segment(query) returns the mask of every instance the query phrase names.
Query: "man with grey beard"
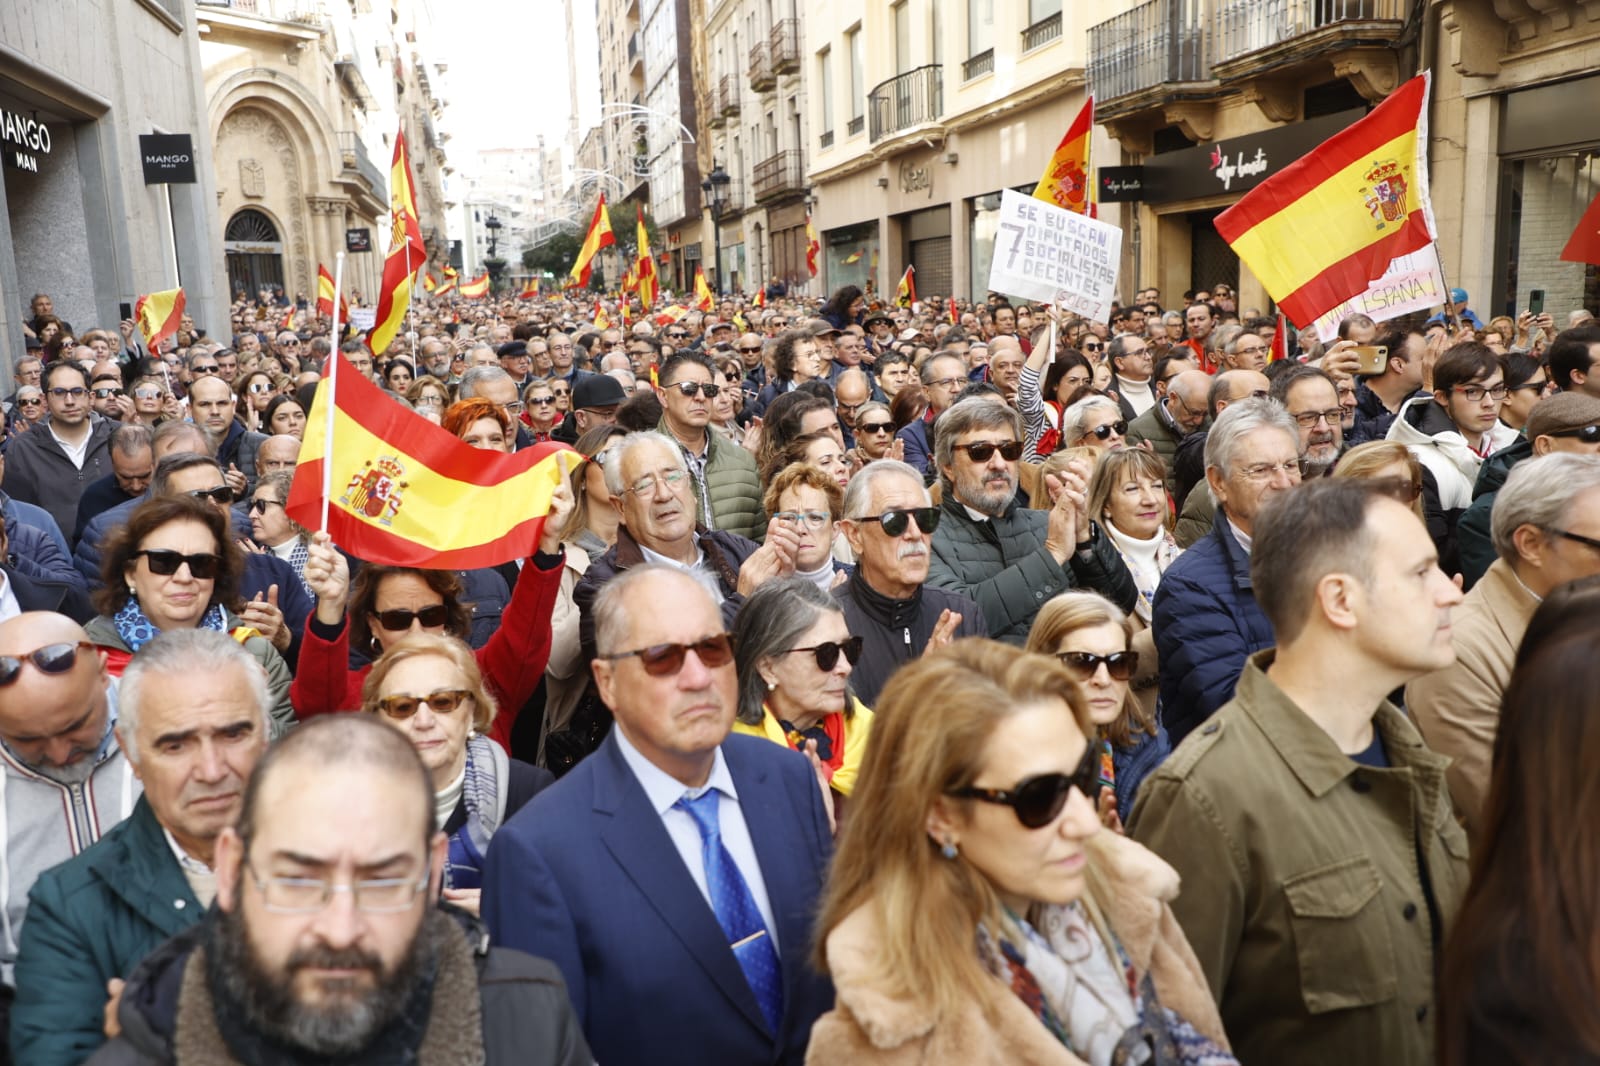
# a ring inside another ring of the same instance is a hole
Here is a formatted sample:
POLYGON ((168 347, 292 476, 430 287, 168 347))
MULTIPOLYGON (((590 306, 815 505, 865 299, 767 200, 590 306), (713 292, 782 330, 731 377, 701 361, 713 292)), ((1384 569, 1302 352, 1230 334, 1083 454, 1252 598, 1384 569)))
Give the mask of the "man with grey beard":
POLYGON ((1342 408, 1334 381, 1327 373, 1315 367, 1296 365, 1276 376, 1271 387, 1271 396, 1285 406, 1297 425, 1303 479, 1308 480, 1329 475, 1343 451, 1342 408))
POLYGON ((333 714, 314 719, 285 738, 260 761, 246 789, 237 828, 223 829, 215 845, 216 907, 202 924, 169 940, 145 959, 123 990, 114 1027, 121 1033, 89 1061, 98 1066, 186 1061, 266 1064, 309 1062, 579 1066, 593 1061, 555 966, 513 950, 489 947, 485 928, 465 912, 437 905, 447 848, 436 821, 434 787, 406 733, 370 714, 333 714))
POLYGON ((839 524, 855 553, 856 565, 847 582, 833 589, 852 635, 864 639, 864 652, 850 677, 852 690, 868 706, 873 706, 890 675, 900 666, 925 652, 961 637, 984 637, 989 633, 980 607, 964 595, 925 586, 931 557, 930 541, 943 512, 933 506, 922 476, 906 463, 881 459, 867 465, 851 479, 844 498, 844 517, 839 524))

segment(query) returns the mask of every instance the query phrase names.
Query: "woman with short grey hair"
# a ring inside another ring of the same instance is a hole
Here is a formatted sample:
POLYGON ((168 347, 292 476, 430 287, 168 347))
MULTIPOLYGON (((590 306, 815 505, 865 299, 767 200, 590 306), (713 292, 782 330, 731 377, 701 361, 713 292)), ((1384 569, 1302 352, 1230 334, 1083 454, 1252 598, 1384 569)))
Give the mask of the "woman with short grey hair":
POLYGON ((1088 447, 1100 452, 1126 447, 1125 438, 1127 426, 1118 403, 1104 395, 1089 395, 1071 405, 1063 412, 1061 422, 1061 444, 1063 448, 1088 447))

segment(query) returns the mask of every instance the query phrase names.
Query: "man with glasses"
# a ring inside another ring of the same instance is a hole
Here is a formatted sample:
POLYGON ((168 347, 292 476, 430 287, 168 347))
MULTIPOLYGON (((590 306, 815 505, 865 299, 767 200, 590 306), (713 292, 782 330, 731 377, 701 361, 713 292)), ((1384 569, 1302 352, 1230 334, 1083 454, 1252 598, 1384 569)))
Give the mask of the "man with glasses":
POLYGON ((532 440, 520 420, 525 406, 516 383, 506 371, 497 365, 475 366, 463 375, 457 391, 457 400, 480 398, 495 404, 509 416, 518 429, 515 450, 531 446, 532 440))
POLYGON ((110 438, 120 424, 92 415, 89 373, 76 362, 58 361, 43 371, 41 384, 48 409, 44 421, 9 442, 4 475, 0 485, 11 498, 44 508, 64 532, 75 528, 79 501, 87 485, 112 473, 110 438))
POLYGON ((664 410, 658 429, 678 442, 692 476, 698 523, 709 530, 725 530, 754 540, 766 525, 762 505, 763 488, 753 453, 708 429, 721 388, 720 377, 709 357, 679 352, 659 368, 657 394, 664 410))
POLYGON ((964 595, 927 585, 931 553, 930 541, 944 512, 935 506, 920 474, 906 464, 888 459, 871 462, 851 479, 844 495, 844 518, 838 523, 855 554, 856 566, 847 582, 833 588, 851 634, 864 640, 864 653, 850 675, 851 689, 864 704, 872 706, 892 673, 903 664, 957 638, 988 636, 988 625, 979 606, 964 595))
MULTIPOLYGON (((612 581, 587 605, 596 653, 595 686, 616 722, 597 751, 516 814, 495 836, 484 874, 483 909, 496 943, 550 957, 560 969, 595 1058, 602 1062, 687 1066, 708 1063, 799 1063, 815 1020, 833 1005, 833 988, 810 964, 811 922, 833 840, 818 778, 804 757, 763 739, 733 734, 738 684, 726 620, 707 587, 675 565, 642 563, 612 581), (651 1003, 649 1025, 639 1024, 642 1003, 651 1003)), ((673 455, 669 444, 656 457, 656 466, 673 455)), ((622 462, 651 453, 638 446, 622 462)))
POLYGON ((125 421, 134 415, 134 402, 124 388, 121 370, 116 362, 109 360, 101 360, 94 363, 90 371, 91 407, 94 415, 115 421, 125 421))
POLYGON ((1270 391, 1272 398, 1284 405, 1299 429, 1302 476, 1305 480, 1328 476, 1343 452, 1342 406, 1334 380, 1319 368, 1295 363, 1274 377, 1270 391))
POLYGON ((900 430, 896 437, 903 442, 905 462, 915 468, 925 470, 930 479, 935 474, 930 437, 930 429, 933 422, 954 403, 956 397, 968 384, 965 362, 958 357, 941 353, 930 357, 923 362, 920 373, 921 383, 929 398, 929 406, 922 418, 915 420, 900 430))
POLYGON ((270 740, 272 702, 264 674, 252 656, 227 634, 203 629, 179 629, 157 636, 134 657, 121 677, 115 734, 144 791, 128 816, 93 847, 41 876, 30 893, 29 912, 17 959, 17 1000, 12 1013, 11 1045, 19 1060, 39 1064, 81 1062, 105 1041, 105 1021, 113 1020, 124 978, 163 941, 199 922, 215 896, 216 837, 237 819, 246 782, 270 740))
POLYGON ((216 907, 203 921, 157 948, 120 999, 117 1036, 103 1054, 111 1062, 231 1061, 236 1047, 267 1048, 284 1061, 529 1063, 538 1066, 578 1066, 592 1061, 553 965, 487 945, 484 926, 463 912, 436 908, 446 851, 427 773, 404 734, 362 714, 324 715, 294 731, 261 759, 245 791, 238 826, 222 830, 216 842, 216 907))
POLYGON ((1276 644, 1238 664, 1237 694, 1144 781, 1128 823, 1128 834, 1175 867, 1184 889, 1171 909, 1193 949, 1240 1062, 1309 1065, 1435 1062, 1433 1013, 1441 947, 1468 886, 1467 842, 1448 805, 1444 758, 1428 749, 1407 717, 1386 699, 1397 688, 1452 661, 1451 622, 1462 595, 1444 572, 1416 514, 1369 481, 1331 478, 1283 494, 1260 512, 1250 576, 1276 644))
POLYGON ((1200 429, 1206 418, 1206 397, 1211 385, 1211 377, 1198 370, 1183 370, 1168 380, 1164 397, 1143 414, 1130 421, 1126 441, 1129 447, 1148 445, 1166 463, 1169 492, 1174 482, 1174 462, 1179 445, 1188 435, 1200 429))
POLYGON ((1418 395, 1404 404, 1389 430, 1386 439, 1406 445, 1428 473, 1424 493, 1424 513, 1444 568, 1451 574, 1459 573, 1460 566, 1455 525, 1472 501, 1473 487, 1484 459, 1518 439, 1518 433, 1498 420, 1507 393, 1499 357, 1485 345, 1468 341, 1445 350, 1433 368, 1432 395, 1418 395))
POLYGON ((39 875, 81 853, 131 812, 140 788, 111 728, 116 720, 116 688, 105 666, 105 654, 95 649, 80 624, 60 614, 27 611, 0 623, 0 783, 4 788, 6 820, 0 831, 5 863, 0 868, 0 985, 0 1025, 6 1024, 15 983, 13 971, 27 911, 30 891, 39 875))
POLYGON ((1252 538, 1256 519, 1267 500, 1300 484, 1300 436, 1297 424, 1277 400, 1250 398, 1229 405, 1218 417, 1205 440, 1207 486, 1217 505, 1210 532, 1196 541, 1163 574, 1154 596, 1152 626, 1158 654, 1161 718, 1174 747, 1233 696, 1234 685, 1249 655, 1273 644, 1272 626, 1258 605, 1251 581, 1252 538))
MULTIPOLYGON (((1208 493, 1191 491, 1205 478, 1205 447, 1208 431, 1203 425, 1181 440, 1173 461, 1175 500, 1180 510, 1179 526, 1175 533, 1181 546, 1186 547, 1210 529, 1215 506, 1208 493), (1199 523, 1193 536, 1186 541, 1182 532, 1185 518, 1191 518, 1199 523)), ((1229 406, 1250 398, 1267 398, 1270 394, 1270 382, 1262 373, 1250 371, 1223 371, 1210 378, 1210 386, 1206 394, 1206 412, 1211 423, 1229 406)))
POLYGON ((500 366, 509 376, 513 384, 519 392, 532 381, 532 357, 528 350, 527 341, 514 340, 501 345, 497 351, 500 366))
POLYGON ((426 337, 419 344, 420 370, 444 384, 453 384, 451 369, 451 359, 452 353, 449 343, 438 337, 426 337))
POLYGON ((1264 372, 1270 356, 1270 343, 1254 332, 1241 328, 1235 329, 1230 326, 1230 336, 1224 343, 1219 354, 1219 363, 1223 368, 1264 372))
POLYGON ((1101 593, 1125 611, 1132 611, 1139 592, 1113 543, 1085 513, 1088 464, 1079 460, 1048 479, 1055 499, 1049 511, 1031 510, 1019 503, 1017 465, 1023 449, 1021 414, 992 397, 971 397, 953 406, 940 418, 936 460, 943 484, 942 515, 932 537, 928 584, 970 597, 981 609, 992 638, 1021 646, 1042 603, 1063 590, 1084 588, 1101 593))
POLYGON ((285 330, 279 332, 275 338, 273 346, 274 353, 281 358, 287 358, 293 360, 295 365, 299 365, 303 347, 300 337, 292 331, 285 330))
POLYGON ((1120 333, 1111 340, 1107 350, 1114 376, 1114 386, 1124 420, 1132 422, 1157 404, 1152 381, 1154 366, 1153 354, 1148 343, 1142 336, 1131 333, 1120 333))
POLYGON ((842 445, 848 449, 856 447, 855 432, 857 416, 861 408, 873 400, 872 382, 865 369, 858 366, 841 372, 834 384, 837 416, 843 435, 842 445))

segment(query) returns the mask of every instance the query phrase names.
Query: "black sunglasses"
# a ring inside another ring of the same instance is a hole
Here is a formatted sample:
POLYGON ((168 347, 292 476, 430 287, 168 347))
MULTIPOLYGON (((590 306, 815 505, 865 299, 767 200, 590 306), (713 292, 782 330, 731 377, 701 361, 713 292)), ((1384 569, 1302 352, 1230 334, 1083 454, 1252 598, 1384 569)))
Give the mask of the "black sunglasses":
POLYGON ((393 632, 409 629, 414 621, 420 621, 423 627, 428 628, 444 627, 448 619, 448 610, 445 604, 433 604, 416 611, 408 609, 392 609, 374 613, 380 624, 385 630, 393 632))
POLYGON ((1125 436, 1128 428, 1128 423, 1122 419, 1112 423, 1101 425, 1088 432, 1084 436, 1092 435, 1101 440, 1106 440, 1114 433, 1118 436, 1125 436))
POLYGON ((673 384, 667 387, 678 390, 684 397, 693 399, 698 394, 703 393, 706 398, 711 399, 716 398, 720 393, 721 387, 714 384, 687 381, 673 384))
POLYGON ((638 657, 647 674, 654 677, 675 676, 683 667, 687 653, 693 651, 706 668, 723 667, 732 661, 734 653, 730 634, 720 633, 690 644, 674 643, 659 644, 631 651, 600 656, 611 661, 634 657, 638 657))
POLYGON ((47 645, 19 656, 0 656, 0 687, 8 686, 17 680, 25 663, 31 662, 40 672, 49 675, 59 675, 69 672, 76 664, 79 650, 95 648, 91 642, 67 642, 47 645))
POLYGON ((1563 437, 1576 439, 1585 444, 1594 444, 1600 441, 1600 424, 1592 424, 1573 429, 1569 429, 1549 432, 1543 435, 1554 437, 1563 437))
POLYGON ((863 648, 863 637, 853 636, 842 642, 824 642, 814 646, 786 649, 783 654, 806 652, 813 653, 819 670, 825 673, 832 671, 837 665, 841 653, 852 667, 859 661, 863 648))
POLYGON ((987 462, 997 450, 1006 461, 1016 461, 1022 456, 1023 444, 1015 440, 998 444, 991 442, 976 442, 964 445, 955 445, 959 449, 965 451, 973 462, 987 462))
POLYGON ((859 433, 868 434, 875 434, 892 432, 894 427, 892 422, 879 422, 875 423, 862 423, 858 425, 857 429, 859 433))
POLYGON ((931 535, 939 525, 941 514, 937 507, 922 507, 920 508, 891 508, 876 516, 863 516, 852 520, 859 522, 877 521, 888 536, 899 537, 906 531, 910 522, 914 521, 923 534, 931 535))
POLYGON ((167 549, 152 549, 133 552, 133 558, 144 557, 151 573, 158 576, 173 576, 181 566, 187 564, 192 578, 199 580, 208 580, 215 577, 222 557, 214 553, 203 553, 187 554, 167 549))
POLYGON ((1140 654, 1135 651, 1125 651, 1103 656, 1085 652, 1065 652, 1057 654, 1057 658, 1083 682, 1093 677, 1101 663, 1106 666, 1109 676, 1116 681, 1128 681, 1136 671, 1140 654))
POLYGON ((186 494, 196 499, 206 499, 216 503, 229 504, 233 501, 234 493, 230 486, 225 485, 210 489, 203 489, 191 490, 186 494))
POLYGON ((1057 773, 1041 775, 1026 779, 1010 790, 995 790, 970 787, 957 790, 949 794, 958 798, 969 798, 1011 807, 1022 825, 1032 830, 1049 825, 1060 815, 1071 789, 1076 788, 1092 803, 1097 803, 1101 787, 1099 771, 1099 745, 1091 742, 1077 768, 1071 775, 1057 773))
POLYGON ((250 513, 264 515, 270 506, 283 506, 282 502, 268 499, 258 498, 252 500, 248 509, 250 513))

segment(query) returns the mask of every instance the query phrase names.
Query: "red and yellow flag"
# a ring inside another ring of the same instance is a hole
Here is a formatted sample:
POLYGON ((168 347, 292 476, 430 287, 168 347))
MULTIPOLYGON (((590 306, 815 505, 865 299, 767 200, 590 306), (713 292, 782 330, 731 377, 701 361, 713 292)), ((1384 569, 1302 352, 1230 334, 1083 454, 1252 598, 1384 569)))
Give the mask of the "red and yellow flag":
POLYGON ((425 271, 422 277, 422 285, 426 293, 433 294, 438 290, 440 282, 434 278, 430 269, 425 271))
POLYGON ((1561 260, 1583 263, 1600 264, 1600 196, 1597 196, 1584 213, 1560 255, 1561 260))
POLYGON ((908 309, 916 300, 914 279, 915 269, 913 265, 908 265, 898 284, 895 296, 895 306, 908 309))
POLYGON ((540 279, 537 277, 530 277, 518 294, 518 299, 530 299, 535 298, 539 295, 540 287, 540 279))
POLYGON ((657 326, 664 327, 681 320, 689 313, 689 308, 678 303, 667 307, 654 316, 653 320, 657 326))
POLYGON ((459 277, 459 272, 452 266, 447 264, 442 267, 443 278, 449 281, 456 281, 459 277))
POLYGON ((1281 312, 1277 314, 1274 335, 1269 348, 1269 362, 1276 362, 1287 358, 1289 353, 1286 319, 1281 312))
POLYGON ((594 325, 596 329, 604 330, 610 328, 610 321, 606 313, 601 299, 597 297, 594 304, 592 318, 594 325))
POLYGON ((952 295, 948 301, 948 319, 951 324, 955 325, 959 323, 959 318, 956 300, 952 295))
POLYGON ((810 213, 807 211, 805 223, 805 232, 807 240, 806 251, 806 259, 807 267, 811 277, 817 277, 819 270, 818 262, 821 246, 817 232, 814 227, 810 213))
POLYGON ((279 325, 279 330, 294 330, 297 310, 295 306, 291 305, 286 310, 283 318, 279 325))
POLYGON ((1399 87, 1376 109, 1260 185, 1215 219, 1216 229, 1254 273, 1284 314, 1297 323, 1307 323, 1363 292, 1386 271, 1392 259, 1426 248, 1437 236, 1428 195, 1427 116, 1430 76, 1426 71, 1399 87))
POLYGON ((147 351, 153 354, 158 351, 158 345, 174 334, 180 326, 185 306, 185 293, 180 288, 138 296, 134 309, 134 318, 144 342, 147 351))
MULTIPOLYGON (((319 263, 318 272, 318 296, 316 304, 316 314, 332 318, 334 306, 333 301, 335 289, 335 279, 325 266, 319 263)), ((341 323, 349 323, 349 307, 343 293, 339 293, 339 319, 341 323)))
POLYGON ((638 251, 633 273, 643 309, 647 313, 654 305, 658 296, 659 280, 649 242, 648 234, 642 214, 642 207, 638 207, 637 234, 638 251))
POLYGON ((1078 213, 1086 213, 1088 209, 1090 147, 1093 125, 1094 100, 1090 95, 1058 145, 1032 195, 1037 198, 1078 213))
POLYGON ((468 569, 492 566, 534 554, 561 473, 560 452, 576 457, 565 445, 549 441, 508 455, 477 449, 407 408, 387 400, 382 392, 339 355, 337 400, 326 378, 312 405, 286 510, 307 529, 320 529, 325 462, 331 464, 327 531, 340 548, 374 564, 436 569, 468 569), (334 402, 333 437, 327 438, 327 406, 334 402))
POLYGON ((753 307, 758 308, 765 308, 767 303, 765 295, 765 288, 759 285, 751 302, 753 307))
POLYGON ((401 330, 410 301, 415 272, 427 262, 427 255, 417 214, 416 199, 404 134, 402 130, 397 133, 390 178, 391 220, 391 241, 384 267, 374 323, 366 338, 366 346, 375 356, 383 353, 401 330))
POLYGON ((461 296, 471 299, 477 299, 483 297, 489 292, 490 284, 489 274, 485 272, 476 278, 460 283, 457 290, 461 296))
POLYGON ((854 264, 860 261, 865 256, 865 249, 863 248, 845 257, 842 261, 845 264, 854 264))
POLYGON ((703 267, 697 265, 695 273, 695 298, 692 305, 694 309, 704 312, 711 311, 715 304, 715 300, 704 273, 703 267))
POLYGON ((457 275, 450 275, 440 282, 436 291, 433 295, 438 296, 444 296, 456 290, 457 286, 457 275))
POLYGON ((570 272, 570 287, 581 288, 589 284, 592 271, 592 261, 601 249, 616 244, 606 205, 605 196, 601 192, 594 216, 576 260, 570 272))

